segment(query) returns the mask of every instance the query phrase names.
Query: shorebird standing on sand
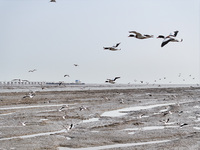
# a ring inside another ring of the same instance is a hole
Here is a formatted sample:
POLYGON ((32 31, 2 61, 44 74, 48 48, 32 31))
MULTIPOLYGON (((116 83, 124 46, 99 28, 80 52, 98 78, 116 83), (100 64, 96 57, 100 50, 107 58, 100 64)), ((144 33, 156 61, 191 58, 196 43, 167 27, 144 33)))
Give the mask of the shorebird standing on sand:
POLYGON ((80 111, 88 109, 86 107, 82 106, 78 108, 80 109, 80 111))
POLYGON ((69 126, 62 126, 65 128, 69 131, 70 130, 73 128, 74 128, 74 124, 70 124, 69 126))
POLYGON ((61 111, 66 108, 68 107, 68 105, 64 105, 60 107, 59 111, 61 111))
POLYGON ((163 122, 165 124, 167 124, 169 122, 169 118, 165 120, 160 121, 163 122))

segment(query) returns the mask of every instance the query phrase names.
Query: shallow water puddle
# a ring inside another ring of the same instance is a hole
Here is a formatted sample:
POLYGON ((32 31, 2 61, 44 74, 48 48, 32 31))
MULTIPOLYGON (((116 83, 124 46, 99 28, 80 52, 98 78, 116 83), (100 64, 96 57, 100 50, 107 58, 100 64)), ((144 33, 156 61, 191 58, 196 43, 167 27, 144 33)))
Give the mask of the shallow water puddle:
POLYGON ((111 111, 104 112, 101 116, 108 117, 118 117, 128 114, 123 112, 130 111, 138 111, 144 109, 149 109, 157 107, 172 105, 176 104, 174 103, 167 103, 163 104, 157 104, 145 106, 138 106, 125 108, 111 111), (121 113, 122 112, 124 113, 121 113))
POLYGON ((172 141, 173 140, 164 140, 160 141, 153 141, 145 142, 135 143, 119 144, 110 145, 102 146, 95 147, 79 148, 72 148, 62 147, 58 147, 58 150, 99 150, 103 149, 116 148, 128 147, 133 146, 138 146, 142 145, 153 144, 164 143, 172 141))
POLYGON ((0 116, 10 115, 14 113, 6 113, 4 114, 0 114, 0 116))
POLYGON ((92 122, 99 121, 99 118, 91 118, 87 120, 83 120, 83 123, 87 123, 92 122))
POLYGON ((131 134, 131 135, 136 133, 134 132, 130 132, 127 134, 131 134))
POLYGON ((93 133, 99 133, 99 131, 90 131, 93 133))
POLYGON ((163 129, 166 127, 162 126, 151 126, 147 127, 135 128, 128 128, 123 130, 127 131, 131 131, 144 130, 144 131, 149 130, 163 129))
POLYGON ((50 135, 53 134, 62 133, 66 132, 66 129, 63 129, 63 130, 51 132, 41 133, 29 135, 18 136, 7 138, 1 138, 0 141, 7 140, 15 139, 20 138, 24 139, 25 138, 30 138, 40 136, 50 135))
POLYGON ((193 127, 194 129, 199 130, 200 130, 200 127, 193 127))
POLYGON ((200 121, 200 118, 197 118, 197 119, 193 121, 198 122, 200 121))
POLYGON ((134 128, 128 128, 123 130, 128 131, 139 131, 137 130, 141 131, 154 130, 162 129, 169 128, 175 128, 179 126, 148 126, 148 127, 134 128))

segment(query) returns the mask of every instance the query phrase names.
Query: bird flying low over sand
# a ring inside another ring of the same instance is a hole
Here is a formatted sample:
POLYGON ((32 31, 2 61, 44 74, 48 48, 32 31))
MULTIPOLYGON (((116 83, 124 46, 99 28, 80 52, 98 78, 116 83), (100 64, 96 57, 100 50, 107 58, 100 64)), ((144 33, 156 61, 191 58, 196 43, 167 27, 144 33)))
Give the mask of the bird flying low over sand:
POLYGON ((115 51, 120 50, 122 49, 117 49, 117 47, 122 43, 117 43, 117 44, 111 47, 104 47, 103 46, 104 50, 108 50, 115 51))
POLYGON ((38 70, 34 69, 32 70, 27 71, 29 72, 33 72, 38 70))
POLYGON ((116 80, 120 78, 121 77, 116 77, 113 79, 107 79, 105 82, 109 83, 114 84, 116 80))
POLYGON ((156 38, 160 38, 164 39, 162 43, 161 42, 161 47, 163 47, 170 42, 181 42, 184 40, 182 39, 178 40, 180 39, 176 39, 176 37, 179 31, 174 31, 174 33, 171 33, 167 36, 160 35, 156 38))
POLYGON ((134 33, 132 34, 131 34, 127 37, 134 37, 138 39, 142 39, 153 38, 153 35, 142 34, 138 32, 134 31, 129 31, 129 33, 134 33))
POLYGON ((34 92, 30 92, 30 93, 22 97, 25 98, 32 98, 36 95, 35 94, 34 92))

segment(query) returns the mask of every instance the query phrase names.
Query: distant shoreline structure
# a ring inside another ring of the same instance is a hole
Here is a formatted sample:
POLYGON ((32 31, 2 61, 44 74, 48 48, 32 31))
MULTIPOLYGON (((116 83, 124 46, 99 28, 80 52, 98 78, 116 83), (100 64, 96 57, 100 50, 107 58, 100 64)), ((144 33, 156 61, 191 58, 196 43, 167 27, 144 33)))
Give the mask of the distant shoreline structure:
MULTIPOLYGON (((42 81, 44 82, 38 81, 0 81, 0 86, 59 86, 59 85, 61 82, 62 81, 56 82, 46 82, 42 81)), ((77 82, 77 80, 73 83, 68 83, 62 82, 62 86, 63 85, 85 85, 85 83, 77 82)))

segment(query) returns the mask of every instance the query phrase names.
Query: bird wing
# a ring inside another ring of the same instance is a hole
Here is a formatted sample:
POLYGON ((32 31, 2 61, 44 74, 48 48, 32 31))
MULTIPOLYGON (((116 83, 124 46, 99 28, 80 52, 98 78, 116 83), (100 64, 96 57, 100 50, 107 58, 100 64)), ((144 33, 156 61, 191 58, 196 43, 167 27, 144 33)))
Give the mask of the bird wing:
POLYGON ((150 35, 144 34, 144 36, 149 37, 153 37, 153 35, 150 35))
POLYGON ((134 33, 139 36, 142 36, 142 34, 135 31, 129 31, 129 33, 134 33))
POLYGON ((108 50, 115 51, 119 50, 121 49, 117 49, 112 47, 113 48, 111 48, 108 50))
POLYGON ((163 47, 168 43, 173 40, 175 39, 172 38, 168 38, 166 39, 162 42, 161 47, 163 47))
POLYGON ((119 77, 115 77, 113 81, 116 81, 114 80, 121 78, 119 77))
POLYGON ((179 31, 174 31, 174 32, 169 34, 169 36, 174 37, 176 37, 179 31))
POLYGON ((114 46, 113 47, 115 48, 119 46, 121 44, 119 43, 118 43, 114 46))
POLYGON ((105 49, 110 49, 112 47, 102 47, 105 49))
POLYGON ((179 31, 174 31, 174 37, 176 37, 179 31))

